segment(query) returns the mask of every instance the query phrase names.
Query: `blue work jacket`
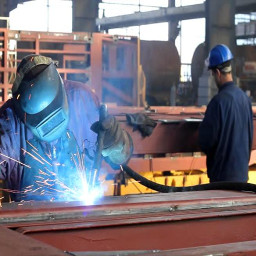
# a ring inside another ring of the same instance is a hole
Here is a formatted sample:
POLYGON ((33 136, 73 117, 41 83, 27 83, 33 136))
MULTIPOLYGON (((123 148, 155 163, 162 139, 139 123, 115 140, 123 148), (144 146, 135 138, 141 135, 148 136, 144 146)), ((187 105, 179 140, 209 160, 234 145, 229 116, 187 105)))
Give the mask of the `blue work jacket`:
POLYGON ((225 181, 248 182, 248 166, 252 144, 253 134, 253 118, 251 102, 246 94, 232 82, 228 82, 220 87, 218 94, 214 96, 208 105, 205 114, 205 116, 199 128, 199 140, 202 151, 205 152, 207 159, 207 172, 210 182, 225 181))
MULTIPOLYGON (((63 81, 67 95, 69 108, 69 122, 67 131, 59 140, 52 143, 40 142, 17 116, 14 110, 13 98, 9 100, 0 108, 0 179, 5 180, 8 188, 12 193, 12 199, 16 201, 32 199, 39 200, 48 200, 52 199, 61 200, 60 196, 68 191, 74 194, 76 189, 74 182, 80 179, 76 172, 80 168, 81 160, 79 154, 86 151, 90 156, 95 150, 95 145, 97 138, 97 134, 90 129, 91 125, 99 119, 99 103, 96 96, 89 87, 82 83, 71 81, 63 81), (58 198, 54 195, 59 194, 58 198), (61 191, 60 193, 55 193, 61 191)), ((89 161, 81 163, 90 169, 92 164, 89 158, 85 158, 89 161)))

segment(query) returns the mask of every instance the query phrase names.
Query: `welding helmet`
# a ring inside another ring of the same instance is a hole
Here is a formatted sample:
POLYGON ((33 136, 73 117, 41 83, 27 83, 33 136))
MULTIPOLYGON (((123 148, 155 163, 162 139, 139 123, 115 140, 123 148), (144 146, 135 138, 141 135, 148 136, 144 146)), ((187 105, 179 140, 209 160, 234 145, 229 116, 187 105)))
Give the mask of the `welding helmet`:
POLYGON ((16 78, 13 85, 12 90, 15 112, 36 137, 43 141, 50 142, 59 138, 66 129, 69 121, 68 104, 63 82, 57 70, 54 62, 50 58, 39 55, 29 55, 24 58, 18 67, 17 70, 16 78))
MULTIPOLYGON (((222 44, 218 45, 217 45, 213 48, 211 50, 209 54, 208 61, 208 69, 216 69, 214 68, 222 69, 222 66, 226 63, 227 63, 233 59, 233 56, 230 50, 226 45, 222 44)), ((230 68, 230 72, 231 71, 231 67, 229 64, 230 68)), ((228 70, 225 72, 229 72, 228 70)))

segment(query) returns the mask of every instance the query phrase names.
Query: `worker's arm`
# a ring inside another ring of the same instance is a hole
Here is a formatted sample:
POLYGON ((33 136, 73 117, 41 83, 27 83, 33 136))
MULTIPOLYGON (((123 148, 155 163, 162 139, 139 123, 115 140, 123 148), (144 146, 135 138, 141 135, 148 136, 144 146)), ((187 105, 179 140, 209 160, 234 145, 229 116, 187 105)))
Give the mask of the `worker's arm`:
POLYGON ((26 138, 21 136, 24 135, 24 125, 19 121, 14 113, 12 105, 12 100, 8 100, 0 109, 0 179, 5 180, 9 185, 11 184, 16 186, 17 189, 18 185, 18 181, 20 177, 20 172, 21 166, 20 161, 22 161, 20 158, 21 154, 20 153, 21 148, 24 148, 24 143, 26 142, 26 138))
POLYGON ((87 141, 94 143, 97 139, 97 135, 94 133, 99 133, 100 129, 105 131, 102 154, 106 159, 115 164, 119 165, 127 162, 131 156, 133 147, 132 140, 130 136, 126 131, 122 130, 119 124, 116 119, 112 116, 108 116, 99 122, 99 110, 100 106, 99 101, 97 97, 86 84, 78 83, 80 82, 69 81, 65 80, 65 85, 69 99, 69 109, 72 110, 72 118, 73 122, 70 122, 69 127, 73 132, 76 136, 78 142, 82 142, 87 141))
POLYGON ((104 130, 105 132, 103 143, 103 147, 102 154, 108 160, 114 164, 120 165, 126 163, 130 158, 132 154, 133 148, 133 143, 130 135, 126 131, 122 129, 119 123, 114 116, 108 115, 105 119, 100 122, 97 122, 93 124, 91 128, 94 132, 98 133, 100 130, 104 130))
POLYGON ((216 146, 218 138, 219 128, 219 122, 221 110, 219 102, 214 97, 207 107, 207 109, 205 113, 205 116, 199 128, 199 141, 200 147, 203 152, 207 154, 216 146))

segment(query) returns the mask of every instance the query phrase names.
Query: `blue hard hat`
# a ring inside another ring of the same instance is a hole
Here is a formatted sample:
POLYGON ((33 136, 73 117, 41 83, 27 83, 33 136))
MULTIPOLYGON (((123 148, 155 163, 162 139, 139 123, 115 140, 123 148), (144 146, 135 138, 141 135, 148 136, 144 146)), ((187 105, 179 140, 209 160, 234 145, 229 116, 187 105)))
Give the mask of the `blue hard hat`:
POLYGON ((31 131, 37 137, 41 140, 49 142, 53 141, 59 138, 66 129, 69 121, 68 104, 63 82, 57 70, 53 61, 49 58, 38 55, 32 55, 25 58, 18 67, 16 79, 12 89, 15 111, 20 118, 31 131), (39 70, 39 73, 34 70, 39 70))
POLYGON ((230 50, 226 45, 222 44, 218 45, 217 45, 213 48, 211 50, 209 54, 208 61, 208 69, 216 68, 218 66, 224 63, 233 59, 233 56, 230 50))

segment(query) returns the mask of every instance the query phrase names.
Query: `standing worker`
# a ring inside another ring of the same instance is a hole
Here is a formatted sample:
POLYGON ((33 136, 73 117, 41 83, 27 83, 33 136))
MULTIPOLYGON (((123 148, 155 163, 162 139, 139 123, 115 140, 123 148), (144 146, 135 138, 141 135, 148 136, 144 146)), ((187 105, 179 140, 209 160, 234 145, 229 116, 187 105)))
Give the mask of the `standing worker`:
POLYGON ((22 59, 17 69, 16 79, 12 88, 13 97, 0 108, 0 160, 1 164, 0 179, 6 181, 8 189, 12 190, 11 196, 14 201, 27 200, 79 200, 79 189, 92 181, 93 158, 96 152, 97 133, 104 129, 105 134, 102 153, 109 163, 119 165, 127 162, 132 154, 132 141, 130 135, 122 129, 116 119, 112 116, 108 116, 99 121, 99 102, 94 93, 83 83, 62 80, 52 59, 41 55, 29 55, 22 59))
POLYGON ((253 135, 253 118, 251 102, 247 95, 239 88, 234 83, 232 77, 232 68, 231 63, 233 56, 229 48, 225 45, 221 44, 214 47, 209 54, 209 64, 208 68, 211 72, 218 89, 218 94, 214 96, 208 105, 202 122, 199 129, 199 140, 202 151, 206 154, 207 160, 207 172, 210 182, 227 181, 248 182, 248 162, 249 164, 253 135))

